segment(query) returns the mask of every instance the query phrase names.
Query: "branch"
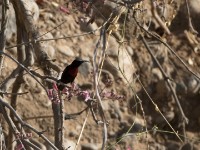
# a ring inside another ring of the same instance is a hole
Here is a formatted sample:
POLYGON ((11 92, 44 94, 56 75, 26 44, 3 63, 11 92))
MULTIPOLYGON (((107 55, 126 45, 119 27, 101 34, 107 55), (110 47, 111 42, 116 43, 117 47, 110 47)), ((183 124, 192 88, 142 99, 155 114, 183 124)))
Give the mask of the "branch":
MULTIPOLYGON (((20 69, 21 68, 22 68, 32 77, 37 81, 35 82, 38 82, 43 88, 46 92, 47 93, 48 93, 44 85, 27 69, 29 68, 27 68, 16 60, 16 59, 9 55, 3 52, 0 52, 0 54, 2 54, 6 56, 12 60, 20 66, 15 70, 13 72, 10 77, 11 78, 15 78, 18 73, 19 73, 20 69)), ((2 84, 2 88, 4 86, 5 82, 2 84)))
POLYGON ((0 105, 2 106, 1 109, 1 111, 3 106, 8 108, 11 112, 12 113, 13 113, 16 118, 22 126, 22 127, 26 127, 30 129, 30 130, 34 132, 45 141, 55 150, 59 150, 43 135, 43 133, 38 131, 30 125, 24 122, 16 112, 13 108, 12 106, 11 106, 0 98, 0 105))
MULTIPOLYGON (((6 29, 8 20, 8 16, 9 2, 8 0, 2 0, 3 4, 2 2, 2 12, 1 25, 0 40, 0 51, 4 52, 5 51, 6 35, 6 29)), ((0 53, 0 75, 1 73, 1 72, 3 64, 3 57, 0 53)))
POLYGON ((192 24, 191 16, 189 7, 188 2, 188 0, 185 0, 187 11, 188 16, 188 20, 189 30, 193 33, 198 34, 198 33, 194 28, 192 24))
MULTIPOLYGON (((183 127, 184 128, 183 130, 185 131, 185 124, 188 124, 188 120, 189 121, 187 117, 185 115, 182 108, 178 98, 176 94, 175 90, 172 85, 171 82, 171 81, 167 75, 164 71, 158 60, 157 60, 149 47, 144 37, 141 34, 143 44, 144 44, 149 53, 156 64, 159 68, 162 74, 170 89, 175 100, 177 105, 178 105, 179 110, 181 114, 183 127)), ((186 133, 184 132, 184 137, 186 137, 186 133)))
POLYGON ((140 23, 136 20, 135 16, 134 19, 137 24, 140 28, 142 30, 153 37, 160 42, 166 46, 171 52, 172 53, 174 54, 176 58, 180 61, 181 65, 182 63, 184 67, 194 76, 200 81, 200 76, 199 76, 190 69, 187 65, 180 57, 181 56, 178 56, 174 50, 165 42, 157 35, 154 34, 148 31, 140 25, 140 23))
POLYGON ((103 119, 104 129, 104 133, 102 146, 102 150, 105 149, 105 145, 107 141, 107 131, 106 120, 105 115, 103 109, 103 107, 100 95, 99 96, 98 85, 98 67, 96 58, 97 56, 97 50, 101 40, 102 35, 103 37, 103 32, 106 30, 102 30, 101 33, 100 39, 99 40, 94 51, 93 62, 93 66, 94 80, 95 94, 97 98, 98 104, 100 105, 99 109, 101 117, 102 121, 103 119))
POLYGON ((170 31, 164 23, 158 14, 156 10, 155 2, 153 0, 151 3, 151 10, 154 17, 158 23, 165 31, 169 36, 171 33, 170 31))

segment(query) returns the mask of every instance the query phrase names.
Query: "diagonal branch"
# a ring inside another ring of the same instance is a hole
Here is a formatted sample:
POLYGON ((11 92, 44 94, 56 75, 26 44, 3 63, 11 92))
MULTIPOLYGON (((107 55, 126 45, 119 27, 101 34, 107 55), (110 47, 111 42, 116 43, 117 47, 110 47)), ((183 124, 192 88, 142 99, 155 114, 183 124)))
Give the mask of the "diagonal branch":
MULTIPOLYGON (((7 107, 11 112, 12 113, 13 113, 16 118, 22 126, 22 127, 26 127, 33 131, 34 132, 38 135, 50 145, 54 150, 58 150, 43 134, 43 133, 38 131, 30 125, 22 120, 20 117, 13 108, 12 106, 11 106, 0 98, 0 104, 1 112, 3 109, 4 115, 5 118, 5 108, 3 107, 7 107)), ((15 130, 13 131, 18 131, 16 130, 18 129, 14 128, 15 130)), ((11 127, 14 126, 16 125, 11 125, 11 127)))
POLYGON ((162 74, 170 89, 175 100, 177 105, 178 105, 179 110, 181 114, 183 129, 184 127, 183 131, 184 129, 184 137, 186 137, 185 128, 185 124, 188 124, 188 120, 189 121, 187 117, 185 115, 182 108, 178 98, 176 94, 175 90, 172 85, 171 82, 171 81, 163 69, 159 62, 155 57, 146 41, 144 37, 141 34, 143 44, 144 44, 147 50, 156 64, 159 68, 162 74))
POLYGON ((191 70, 186 63, 182 60, 178 54, 176 54, 176 52, 168 45, 170 44, 168 44, 162 40, 159 36, 152 33, 147 30, 141 25, 140 24, 134 16, 134 19, 137 24, 140 28, 142 30, 148 34, 153 37, 167 47, 170 51, 170 52, 174 54, 176 58, 180 61, 181 65, 182 63, 184 67, 194 76, 200 81, 200 76, 191 70))
MULTIPOLYGON (((12 60, 19 65, 12 73, 13 74, 9 77, 11 78, 15 78, 17 76, 21 69, 22 68, 31 76, 43 87, 47 94, 47 91, 44 85, 27 69, 29 68, 26 68, 23 64, 19 63, 16 59, 9 55, 3 52, 0 52, 0 54, 2 54, 8 57, 12 60)), ((0 86, 2 87, 6 86, 5 85, 5 82, 0 86)), ((5 88, 1 88, 3 89, 5 88)))

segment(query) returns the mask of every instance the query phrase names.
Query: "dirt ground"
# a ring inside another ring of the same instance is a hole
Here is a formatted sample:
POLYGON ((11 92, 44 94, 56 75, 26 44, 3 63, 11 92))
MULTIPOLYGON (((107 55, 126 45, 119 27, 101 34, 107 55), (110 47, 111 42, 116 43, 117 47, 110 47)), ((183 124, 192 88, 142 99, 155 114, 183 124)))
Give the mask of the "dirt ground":
MULTIPOLYGON (((189 121, 185 128, 187 137, 185 142, 180 141, 163 118, 158 112, 148 97, 137 79, 139 77, 147 91, 162 113, 170 123, 174 130, 178 132, 183 140, 182 119, 178 107, 160 71, 152 59, 141 40, 134 33, 131 28, 132 22, 129 22, 126 32, 126 38, 128 42, 123 45, 127 53, 123 60, 130 59, 125 65, 125 74, 128 73, 133 80, 130 84, 133 89, 123 80, 119 77, 120 71, 114 72, 108 64, 111 62, 117 66, 118 48, 120 44, 115 38, 111 36, 104 68, 109 74, 113 80, 111 86, 104 89, 108 91, 112 90, 121 95, 126 96, 125 100, 117 100, 103 99, 104 110, 106 118, 109 123, 108 128, 108 144, 107 149, 126 150, 166 150, 191 149, 198 150, 200 146, 200 127, 200 101, 200 83, 180 62, 164 45, 158 42, 153 37, 145 36, 154 54, 161 64, 168 76, 173 79, 173 86, 175 89, 179 100, 185 114, 189 121), (134 92, 135 90, 141 101, 136 100, 134 92), (126 68, 131 66, 134 68, 126 68)), ((66 39, 44 42, 48 53, 58 66, 63 68, 71 62, 77 56, 91 61, 91 62, 80 67, 80 72, 75 81, 81 88, 93 91, 92 62, 93 51, 99 38, 98 33, 66 39)), ((25 74, 25 82, 19 91, 24 92, 30 92, 27 94, 18 96, 17 103, 17 113, 26 121, 40 131, 45 131, 44 134, 53 142, 54 126, 51 102, 45 92, 33 78, 25 74)), ((63 1, 47 1, 38 1, 40 15, 36 24, 41 34, 45 33, 65 21, 62 25, 56 28, 43 38, 70 36, 85 33, 86 30, 90 30, 95 28, 95 26, 84 27, 79 16, 84 17, 80 12, 68 13, 59 8, 61 6, 66 7, 63 1)), ((163 35, 163 38, 189 67, 195 73, 200 77, 200 56, 199 43, 191 45, 186 34, 187 27, 180 28, 180 18, 175 18, 169 27, 172 32, 172 35, 163 35)), ((87 120, 78 149, 92 150, 101 149, 103 126, 96 124, 90 111, 87 120)), ((79 137, 87 112, 85 112, 73 119, 64 121, 66 144, 72 150, 79 137)), ((69 101, 65 99, 65 112, 69 114, 75 113, 81 111, 87 106, 83 100, 75 96, 69 101)), ((4 68, 1 75, 1 82, 6 78, 17 65, 9 58, 5 58, 4 63, 4 68)), ((33 134, 32 140, 39 141, 45 145, 44 141, 38 137, 38 135, 33 134)), ((104 76, 101 76, 100 89, 105 87, 104 76)), ((8 51, 12 56, 16 56, 16 48, 8 51)), ((36 65, 31 68, 34 69, 39 73, 43 73, 36 65)), ((194 38, 199 42, 199 34, 194 38)), ((96 110, 97 117, 100 118, 98 110, 96 110)), ((10 96, 4 96, 9 101, 10 96)), ((97 18, 97 24, 101 19, 97 18)), ((14 44, 10 41, 8 44, 14 44)))

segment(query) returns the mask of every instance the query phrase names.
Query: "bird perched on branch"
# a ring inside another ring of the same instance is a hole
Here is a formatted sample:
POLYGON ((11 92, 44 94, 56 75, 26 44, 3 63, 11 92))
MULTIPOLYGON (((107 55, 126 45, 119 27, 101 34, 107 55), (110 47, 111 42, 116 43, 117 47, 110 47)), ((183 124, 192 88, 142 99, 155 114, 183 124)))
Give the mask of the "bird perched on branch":
POLYGON ((82 63, 87 62, 88 62, 88 61, 80 59, 81 58, 76 58, 72 63, 65 68, 61 76, 61 80, 60 78, 57 83, 58 89, 62 91, 63 90, 65 86, 61 84, 58 83, 60 83, 69 84, 67 83, 72 83, 76 77, 78 73, 78 68, 82 63))

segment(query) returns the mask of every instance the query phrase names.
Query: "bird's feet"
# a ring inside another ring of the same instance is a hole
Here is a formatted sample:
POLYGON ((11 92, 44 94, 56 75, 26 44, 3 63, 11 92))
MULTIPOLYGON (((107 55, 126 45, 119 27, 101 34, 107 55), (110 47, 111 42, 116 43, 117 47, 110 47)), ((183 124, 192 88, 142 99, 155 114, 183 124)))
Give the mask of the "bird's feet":
POLYGON ((56 84, 57 83, 53 83, 53 88, 52 89, 48 89, 47 92, 49 98, 52 102, 58 104, 56 103, 60 103, 60 100, 58 94, 58 88, 56 84))
POLYGON ((78 85, 74 82, 72 82, 71 85, 71 87, 73 91, 77 89, 78 89, 78 85))

